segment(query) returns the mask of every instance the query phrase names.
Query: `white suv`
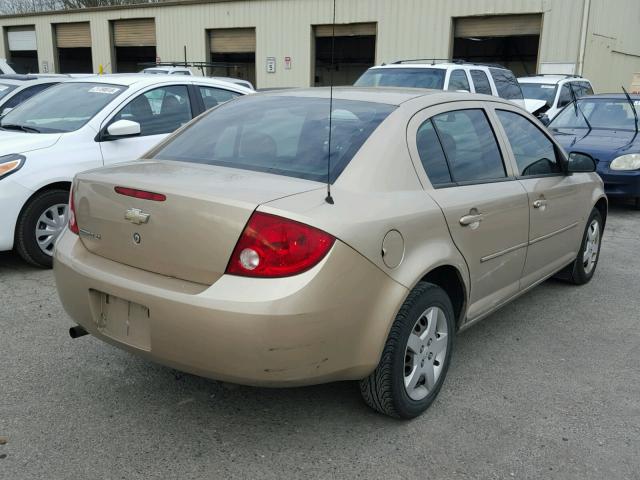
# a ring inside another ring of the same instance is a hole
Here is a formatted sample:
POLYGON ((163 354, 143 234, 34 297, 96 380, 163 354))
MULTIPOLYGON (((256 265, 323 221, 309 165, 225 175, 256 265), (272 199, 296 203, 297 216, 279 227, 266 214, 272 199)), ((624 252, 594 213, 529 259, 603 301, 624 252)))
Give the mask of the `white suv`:
POLYGON ((0 74, 14 74, 16 73, 14 69, 10 66, 6 59, 2 58, 0 58, 0 74))
POLYGON ((573 100, 573 95, 577 98, 595 94, 590 81, 582 77, 574 75, 541 75, 518 78, 524 97, 527 110, 537 115, 543 123, 547 124, 567 105, 573 100))
POLYGON ((354 86, 369 87, 401 87, 424 88, 441 90, 464 91, 491 95, 512 101, 520 106, 525 107, 523 95, 517 80, 511 71, 499 65, 483 64, 478 64, 461 61, 449 61, 443 62, 436 60, 401 60, 393 63, 370 68, 355 82, 354 86))

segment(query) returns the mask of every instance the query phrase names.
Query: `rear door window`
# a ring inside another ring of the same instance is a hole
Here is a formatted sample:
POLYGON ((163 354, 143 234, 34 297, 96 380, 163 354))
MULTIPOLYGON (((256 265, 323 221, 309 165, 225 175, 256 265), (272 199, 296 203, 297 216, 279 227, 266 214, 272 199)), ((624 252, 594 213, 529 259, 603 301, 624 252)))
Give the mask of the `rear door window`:
POLYGON ((453 183, 465 183, 482 182, 507 178, 502 156, 493 131, 484 111, 480 109, 469 109, 453 111, 437 115, 432 119, 447 160, 453 183))
POLYGON ((482 94, 492 95, 491 85, 487 76, 484 71, 475 69, 471 69, 471 77, 475 88, 475 92, 482 94))
POLYGON ((240 95, 239 93, 234 92, 218 88, 205 86, 198 86, 198 90, 203 101, 206 110, 214 107, 222 103, 224 103, 240 95))
POLYGON ((562 172, 561 166, 558 159, 554 145, 530 120, 514 112, 502 110, 495 110, 506 133, 518 166, 520 176, 529 176, 557 174, 562 172))
POLYGON ((443 149, 431 120, 428 120, 422 124, 418 130, 416 138, 416 144, 420 159, 423 166, 431 183, 434 187, 452 183, 452 179, 443 149))
POLYGON ((523 100, 523 96, 521 88, 514 75, 509 70, 497 68, 489 68, 497 90, 498 95, 502 98, 509 100, 523 100))
POLYGON ((569 104, 572 100, 571 90, 569 84, 570 83, 565 83, 561 88, 558 101, 558 107, 561 108, 569 104))
POLYGON ((451 72, 449 80, 449 84, 447 90, 457 91, 462 90, 470 91, 468 79, 464 70, 460 69, 456 69, 451 72))

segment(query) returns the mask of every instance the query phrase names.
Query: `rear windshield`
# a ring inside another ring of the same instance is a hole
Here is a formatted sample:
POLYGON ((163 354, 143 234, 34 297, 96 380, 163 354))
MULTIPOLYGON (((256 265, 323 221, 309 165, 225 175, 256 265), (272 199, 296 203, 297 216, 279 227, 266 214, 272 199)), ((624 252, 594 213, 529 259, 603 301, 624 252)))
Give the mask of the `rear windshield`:
MULTIPOLYGON (((326 181, 327 175, 329 124, 329 99, 279 96, 246 96, 213 109, 171 140, 157 151, 154 158, 223 166, 241 169, 265 172, 318 181, 326 181)), ((344 100, 334 100, 332 114, 331 164, 330 178, 332 183, 337 178, 377 126, 396 108, 385 104, 344 100)))
POLYGON ((446 70, 433 68, 380 68, 367 70, 356 82, 354 86, 367 87, 381 87, 385 86, 394 87, 411 87, 416 88, 443 89, 446 70))
POLYGON ((523 94, 520 85, 515 77, 510 70, 495 68, 489 68, 490 72, 494 81, 499 97, 509 100, 523 100, 523 94))
POLYGON ((520 86, 525 99, 542 100, 546 102, 550 107, 553 103, 556 95, 557 86, 552 84, 530 83, 520 83, 520 86))
POLYGON ((4 97, 12 91, 17 87, 16 85, 12 85, 4 84, 0 83, 0 99, 4 97))

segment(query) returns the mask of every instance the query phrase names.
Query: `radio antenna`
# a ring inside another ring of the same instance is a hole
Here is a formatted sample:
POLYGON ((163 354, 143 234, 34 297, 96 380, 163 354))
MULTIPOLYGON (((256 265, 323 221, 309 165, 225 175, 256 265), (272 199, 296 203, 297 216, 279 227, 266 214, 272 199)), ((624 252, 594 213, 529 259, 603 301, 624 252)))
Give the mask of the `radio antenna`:
POLYGON ((328 149, 327 170, 327 195, 325 199, 326 203, 333 205, 334 204, 334 200, 331 194, 331 155, 332 133, 332 120, 333 98, 334 71, 335 65, 335 35, 336 13, 336 0, 333 0, 332 36, 331 45, 330 83, 329 115, 328 149))

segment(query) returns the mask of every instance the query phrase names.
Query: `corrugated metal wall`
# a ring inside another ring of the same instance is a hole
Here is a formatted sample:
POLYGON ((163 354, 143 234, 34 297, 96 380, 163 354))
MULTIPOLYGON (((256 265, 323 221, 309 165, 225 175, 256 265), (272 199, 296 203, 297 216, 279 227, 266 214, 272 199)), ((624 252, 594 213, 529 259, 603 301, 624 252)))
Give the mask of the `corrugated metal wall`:
MULTIPOLYGON (((312 67, 312 25, 331 23, 333 0, 240 0, 232 2, 159 6, 7 18, 0 18, 0 26, 33 24, 36 28, 39 60, 48 62, 52 72, 56 63, 51 23, 91 21, 94 71, 102 64, 111 71, 112 53, 109 22, 118 18, 155 17, 158 56, 163 60, 178 60, 183 58, 183 45, 187 47, 188 60, 205 61, 208 57, 207 29, 256 27, 256 44, 257 82, 260 87, 310 86, 312 67), (276 73, 266 74, 265 63, 267 57, 277 57, 276 73), (284 57, 292 57, 292 69, 284 70, 284 57)), ((452 46, 453 17, 479 15, 543 13, 543 29, 540 45, 539 62, 578 62, 584 0, 337 0, 337 23, 376 22, 378 31, 376 63, 387 62, 400 58, 423 57, 449 57, 452 46)), ((606 0, 593 0, 590 28, 593 32, 625 29, 625 36, 616 36, 619 48, 637 51, 638 46, 631 41, 633 36, 637 37, 638 13, 629 17, 623 12, 616 12, 606 0)), ((611 88, 611 69, 605 68, 607 75, 595 71, 607 62, 595 40, 588 42, 585 59, 585 72, 593 74, 598 90, 611 88)), ((638 11, 639 0, 622 0, 631 11, 638 11)), ((4 39, 0 35, 0 52, 5 52, 4 39)))

